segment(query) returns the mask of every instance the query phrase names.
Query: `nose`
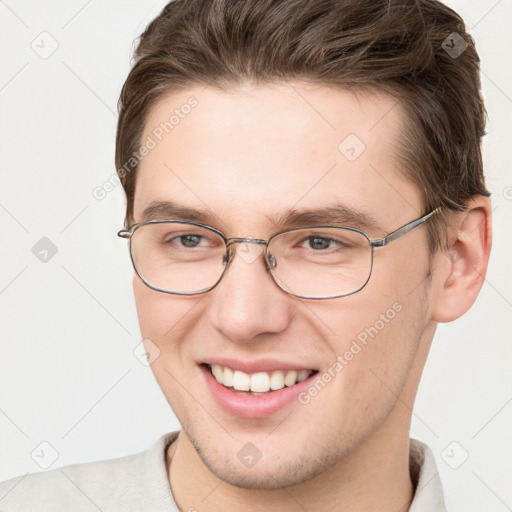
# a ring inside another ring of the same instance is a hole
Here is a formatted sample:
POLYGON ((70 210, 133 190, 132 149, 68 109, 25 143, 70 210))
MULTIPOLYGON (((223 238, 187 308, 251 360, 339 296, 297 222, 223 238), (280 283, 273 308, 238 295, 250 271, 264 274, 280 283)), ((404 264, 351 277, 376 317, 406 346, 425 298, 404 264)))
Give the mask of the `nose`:
POLYGON ((292 304, 293 298, 278 288, 270 276, 264 259, 262 246, 251 243, 241 243, 231 248, 237 253, 232 255, 232 261, 220 283, 210 292, 211 296, 209 311, 210 319, 215 328, 227 338, 238 343, 251 341, 257 336, 263 334, 276 334, 284 331, 290 323, 292 316, 292 304))

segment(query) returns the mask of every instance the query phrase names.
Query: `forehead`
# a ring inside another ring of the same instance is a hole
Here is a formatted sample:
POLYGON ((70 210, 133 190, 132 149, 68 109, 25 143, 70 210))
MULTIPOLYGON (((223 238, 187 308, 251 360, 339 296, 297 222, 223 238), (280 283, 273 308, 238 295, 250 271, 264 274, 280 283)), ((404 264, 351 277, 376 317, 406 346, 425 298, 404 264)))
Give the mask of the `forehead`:
POLYGON ((160 99, 148 114, 141 143, 151 147, 139 164, 135 196, 134 215, 137 221, 151 202, 169 200, 176 204, 208 211, 218 218, 252 222, 284 215, 291 210, 306 209, 310 210, 336 203, 368 214, 417 216, 421 202, 417 188, 403 174, 397 157, 403 128, 403 111, 395 99, 383 93, 357 91, 297 82, 286 82, 264 85, 248 84, 237 90, 228 92, 211 87, 196 88, 170 93, 160 99))

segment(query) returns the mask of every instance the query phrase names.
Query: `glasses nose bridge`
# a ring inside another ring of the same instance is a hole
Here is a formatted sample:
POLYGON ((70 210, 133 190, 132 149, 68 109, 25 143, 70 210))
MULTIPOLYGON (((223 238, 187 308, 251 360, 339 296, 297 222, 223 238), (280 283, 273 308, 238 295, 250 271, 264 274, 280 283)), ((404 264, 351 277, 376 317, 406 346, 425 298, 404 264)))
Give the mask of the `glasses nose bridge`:
MULTIPOLYGON (((233 260, 235 252, 232 248, 234 244, 240 244, 245 243, 257 245, 262 247, 263 258, 267 264, 271 269, 275 266, 273 257, 268 255, 267 252, 268 244, 269 240, 259 239, 253 238, 230 238, 225 241, 226 247, 226 253, 225 257, 224 262, 230 264, 233 260)), ((241 256, 247 262, 251 262, 258 258, 259 254, 255 257, 241 256)))
POLYGON ((267 240, 250 238, 230 238, 226 240, 226 246, 229 248, 232 244, 239 243, 250 243, 254 244, 267 246, 268 242, 267 240))

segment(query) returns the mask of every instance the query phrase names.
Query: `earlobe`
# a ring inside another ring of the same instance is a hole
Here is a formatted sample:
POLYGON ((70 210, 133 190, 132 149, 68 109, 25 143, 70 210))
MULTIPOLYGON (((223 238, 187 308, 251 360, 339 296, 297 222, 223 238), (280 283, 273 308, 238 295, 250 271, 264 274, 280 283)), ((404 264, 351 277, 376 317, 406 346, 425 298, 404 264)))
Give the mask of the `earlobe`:
POLYGON ((489 199, 481 195, 472 199, 467 205, 467 209, 460 213, 454 213, 448 228, 448 240, 447 247, 437 255, 438 261, 437 267, 439 271, 437 286, 434 292, 432 307, 432 319, 437 322, 449 322, 458 318, 467 312, 474 303, 483 284, 488 263, 491 245, 491 207, 489 199))

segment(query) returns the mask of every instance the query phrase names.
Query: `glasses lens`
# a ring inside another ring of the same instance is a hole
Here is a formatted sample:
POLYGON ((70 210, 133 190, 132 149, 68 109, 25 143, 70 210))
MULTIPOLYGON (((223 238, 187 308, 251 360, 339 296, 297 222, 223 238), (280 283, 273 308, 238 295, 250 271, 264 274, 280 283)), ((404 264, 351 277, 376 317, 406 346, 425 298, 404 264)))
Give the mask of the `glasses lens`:
POLYGON ((226 249, 223 238, 211 230, 190 224, 174 222, 162 222, 142 225, 135 230, 131 238, 131 253, 135 268, 140 277, 151 287, 168 292, 181 293, 197 293, 208 289, 215 285, 221 276, 224 269, 223 259, 226 249))
POLYGON ((275 260, 275 265, 271 265, 271 271, 277 284, 285 291, 304 298, 324 298, 337 297, 354 293, 363 287, 369 279, 372 262, 372 253, 369 240, 360 232, 345 228, 307 228, 284 232, 271 239, 267 251, 275 260))

